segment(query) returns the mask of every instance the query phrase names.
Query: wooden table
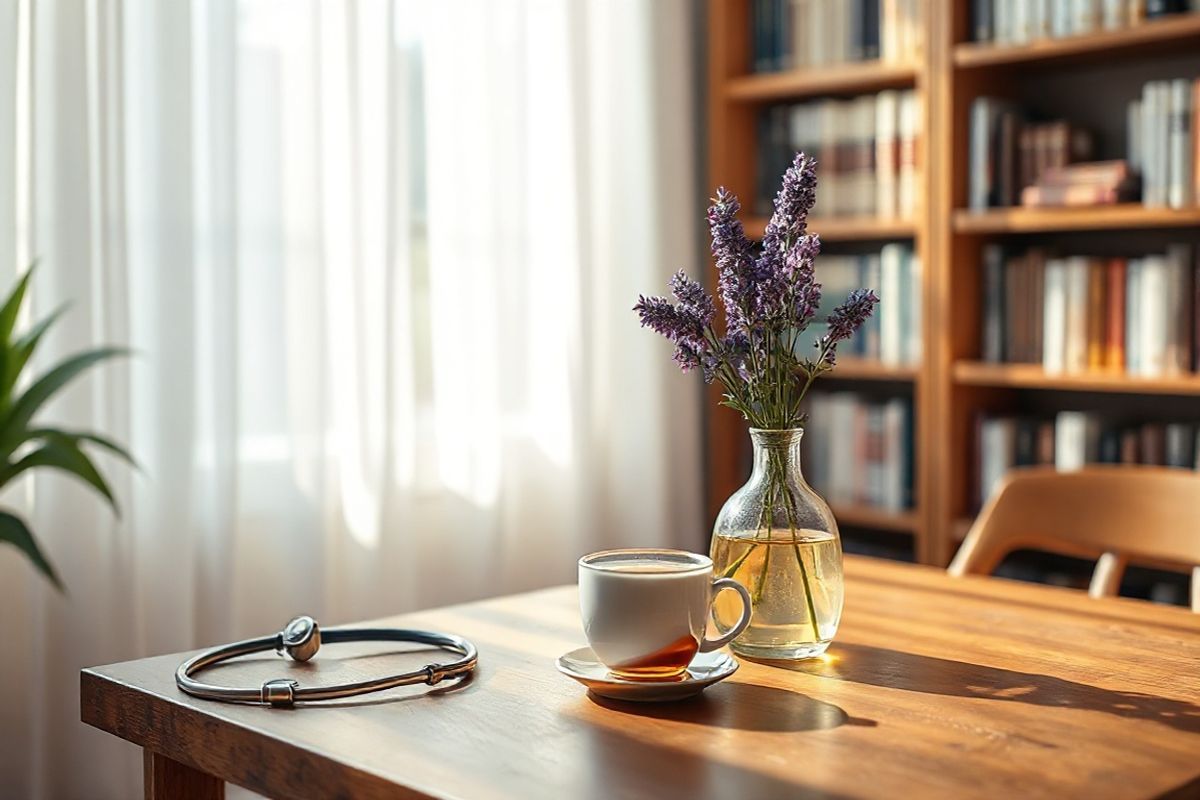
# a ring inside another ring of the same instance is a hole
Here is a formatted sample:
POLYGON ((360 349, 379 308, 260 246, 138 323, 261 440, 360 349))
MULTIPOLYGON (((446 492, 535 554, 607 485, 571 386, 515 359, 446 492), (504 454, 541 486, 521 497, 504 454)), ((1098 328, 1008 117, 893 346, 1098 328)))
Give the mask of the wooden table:
MULTIPOLYGON (((423 686, 397 690, 386 703, 368 699, 335 707, 278 710, 194 700, 176 690, 172 674, 184 653, 84 670, 81 677, 82 720, 146 748, 147 797, 221 797, 223 779, 277 797, 633 798, 940 797, 1200 797, 1200 615, 1134 600, 1091 600, 1079 592, 984 578, 952 578, 934 569, 847 557, 847 603, 841 632, 825 660, 774 666, 744 661, 736 675, 694 700, 662 705, 625 704, 594 698, 553 668, 556 656, 582 643, 573 586, 402 616, 395 623, 443 629, 473 638, 482 653, 478 673, 469 683, 432 691, 423 686)), ((429 658, 344 646, 324 651, 312 665, 292 665, 273 656, 213 669, 211 679, 254 686, 264 679, 294 672, 302 681, 339 680, 429 658)))

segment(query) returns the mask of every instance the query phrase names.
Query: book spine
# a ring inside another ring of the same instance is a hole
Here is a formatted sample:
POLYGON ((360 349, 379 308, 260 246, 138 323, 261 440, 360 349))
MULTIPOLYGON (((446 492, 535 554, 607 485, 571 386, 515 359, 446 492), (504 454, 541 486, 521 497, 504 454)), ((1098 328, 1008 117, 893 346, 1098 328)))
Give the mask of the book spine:
POLYGON ((880 0, 866 0, 864 13, 865 17, 864 26, 864 57, 868 59, 879 59, 881 55, 881 5, 880 0))
POLYGON ((1126 122, 1127 137, 1126 144, 1126 156, 1130 169, 1140 174, 1144 168, 1142 129, 1142 102, 1139 98, 1128 103, 1126 122))
POLYGON ((1125 369, 1125 357, 1124 348, 1125 344, 1126 276, 1126 265, 1123 258, 1111 258, 1107 264, 1107 310, 1105 324, 1105 352, 1104 365, 1107 369, 1120 371, 1125 369))
POLYGON ((1141 304, 1139 319, 1141 328, 1139 346, 1140 374, 1150 377, 1165 375, 1170 322, 1167 318, 1167 266, 1165 256, 1148 256, 1142 260, 1139 290, 1141 304))
POLYGON ((1087 461, 1086 452, 1087 420, 1084 412, 1070 411, 1062 411, 1057 414, 1055 420, 1055 468, 1060 471, 1073 471, 1082 468, 1087 461))
POLYGON ((1013 42, 1012 29, 1012 0, 995 0, 992 11, 993 17, 993 39, 998 44, 1007 44, 1013 42))
POLYGON ((988 198, 990 191, 988 176, 989 123, 991 115, 991 101, 985 97, 979 97, 973 101, 970 112, 969 140, 969 159, 970 163, 968 204, 971 210, 978 211, 986 209, 989 205, 988 198))
POLYGON ((1046 262, 1044 274, 1043 369, 1048 373, 1056 374, 1064 372, 1066 361, 1066 332, 1067 300, 1066 263, 1059 259, 1052 259, 1046 262))
POLYGON ((1005 294, 1005 267, 1003 250, 999 245, 989 244, 982 249, 984 272, 982 305, 983 311, 982 349, 981 356, 984 361, 995 363, 1003 362, 1006 357, 1004 344, 1006 311, 1005 294))
POLYGON ((1022 360, 1028 363, 1040 363, 1043 355, 1043 314, 1045 253, 1035 247, 1026 254, 1029 290, 1027 297, 1030 338, 1027 351, 1022 360))
POLYGON ((1066 276, 1066 300, 1065 371, 1070 372, 1084 372, 1088 369, 1087 328, 1088 302, 1088 262, 1086 258, 1076 256, 1067 259, 1066 276))
POLYGON ((1198 249, 1192 265, 1192 286, 1193 290, 1192 303, 1192 353, 1193 359, 1192 368, 1194 372, 1200 373, 1200 251, 1198 249))
POLYGON ((1125 27, 1126 23, 1125 16, 1126 8, 1126 4, 1125 0, 1103 0, 1102 17, 1102 25, 1105 30, 1116 30, 1125 27))
POLYGON ((1164 464, 1169 467, 1191 469, 1194 462, 1193 444, 1194 440, 1194 433, 1191 425, 1176 422, 1166 424, 1164 430, 1164 464))
POLYGON ((1090 260, 1088 264, 1087 327, 1087 369, 1097 371, 1103 369, 1106 361, 1105 340, 1105 324, 1107 313, 1107 302, 1105 294, 1107 284, 1105 264, 1097 260, 1090 260))
POLYGON ((1160 196, 1160 178, 1157 171, 1159 162, 1158 153, 1158 139, 1156 130, 1159 102, 1157 82, 1150 82, 1144 85, 1141 103, 1142 120, 1141 135, 1143 186, 1143 204, 1149 207, 1162 205, 1165 198, 1160 196))
POLYGON ((1192 296, 1194 290, 1192 284, 1193 262, 1191 248, 1188 244, 1173 244, 1168 247, 1166 261, 1168 271, 1167 282, 1167 320, 1169 328, 1167 354, 1165 367, 1169 374, 1182 374, 1190 371, 1192 362, 1192 341, 1193 315, 1192 296))
POLYGON ((972 13, 974 40, 980 42, 988 42, 993 40, 992 13, 992 0, 973 0, 972 7, 972 13))
POLYGON ((897 206, 902 218, 911 219, 916 215, 918 176, 918 156, 920 129, 919 108, 917 95, 912 89, 899 93, 900 124, 899 125, 900 139, 897 190, 897 206))
POLYGON ((1024 275, 1022 267, 1024 260, 1020 257, 1011 257, 1004 260, 1003 277, 1003 331, 1004 335, 1003 352, 1006 360, 1012 362, 1021 361, 1025 351, 1025 344, 1028 322, 1025 313, 1026 309, 1022 301, 1024 275))
POLYGON ((901 280, 901 270, 900 245, 893 244, 883 247, 879 255, 880 269, 880 303, 876 313, 879 317, 880 335, 879 357, 882 363, 896 366, 902 362, 903 342, 903 329, 901 325, 901 306, 903 295, 901 280))
POLYGON ((923 302, 923 267, 921 257, 910 248, 906 248, 905 254, 908 267, 906 284, 909 294, 909 318, 911 323, 907 328, 908 352, 906 362, 912 364, 920 364, 923 360, 923 330, 922 326, 923 302))
POLYGON ((1126 273, 1126 292, 1125 353, 1127 374, 1141 374, 1142 366, 1142 353, 1141 340, 1142 336, 1141 313, 1142 306, 1141 291, 1142 284, 1141 277, 1143 264, 1141 259, 1132 259, 1127 262, 1126 273))
POLYGON ((1012 5, 1011 20, 1012 29, 1011 34, 1011 39, 1014 43, 1023 44, 1031 40, 1031 0, 1010 0, 1012 5))
POLYGON ((1032 38, 1037 39, 1048 38, 1051 34, 1051 0, 1033 0, 1032 33, 1032 38))
POLYGON ((876 117, 875 123, 876 169, 876 196, 875 203, 877 215, 883 218, 893 218, 897 216, 897 182, 899 142, 898 135, 898 93, 893 90, 884 90, 877 95, 875 107, 876 117))
POLYGON ((1183 208, 1191 205, 1192 196, 1193 174, 1191 159, 1193 150, 1191 125, 1192 121, 1192 93, 1191 80, 1179 79, 1170 82, 1169 151, 1169 173, 1168 204, 1173 208, 1183 208))

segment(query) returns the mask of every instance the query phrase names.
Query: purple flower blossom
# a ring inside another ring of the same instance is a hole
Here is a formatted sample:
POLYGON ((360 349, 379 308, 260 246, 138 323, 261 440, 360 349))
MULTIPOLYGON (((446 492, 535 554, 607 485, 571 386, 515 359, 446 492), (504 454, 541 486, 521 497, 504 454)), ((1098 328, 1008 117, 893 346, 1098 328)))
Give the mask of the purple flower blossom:
POLYGON ((784 174, 780 188, 774 201, 774 210, 765 230, 762 245, 762 253, 758 260, 756 271, 760 277, 767 279, 780 273, 789 250, 807 230, 808 215, 816 200, 816 161, 802 153, 797 153, 792 164, 784 174))
POLYGON ((710 324, 715 313, 715 303, 713 297, 707 293, 701 285, 687 276, 683 270, 679 270, 670 280, 670 289, 679 302, 680 312, 695 321, 701 331, 710 324))
POLYGON ((835 351, 838 343, 850 338, 862 325, 871 314, 879 299, 871 289, 857 289, 850 292, 846 300, 829 315, 827 332, 820 342, 826 353, 825 362, 829 366, 835 364, 835 351))
POLYGON ((662 297, 648 297, 640 296, 634 307, 640 318, 642 326, 650 328, 674 343, 685 343, 698 351, 702 345, 704 337, 704 329, 696 317, 662 297))
POLYGON ((718 274, 718 287, 730 331, 746 329, 749 322, 747 315, 754 297, 754 274, 755 262, 752 242, 745 236, 743 225, 736 217, 741 207, 738 198, 720 186, 709 210, 707 216, 712 241, 711 250, 715 260, 718 274))
POLYGON ((803 329, 809 323, 817 311, 821 297, 821 284, 815 280, 815 258, 820 252, 820 240, 816 234, 806 234, 801 236, 788 253, 784 263, 784 274, 793 287, 792 326, 803 329))
POLYGON ((705 381, 720 380, 726 391, 722 402, 742 413, 755 427, 779 429, 802 425, 801 401, 814 376, 834 365, 837 344, 849 338, 871 314, 879 299, 870 290, 855 290, 828 318, 828 330, 817 344, 821 354, 818 363, 800 362, 793 351, 796 335, 812 322, 821 300, 822 288, 815 275, 815 260, 820 251, 820 238, 807 232, 808 216, 815 202, 816 179, 815 160, 799 153, 785 174, 758 255, 736 216, 741 209, 737 197, 720 187, 707 213, 718 277, 718 290, 725 312, 724 335, 714 331, 715 300, 700 284, 678 271, 669 282, 675 302, 663 297, 640 297, 634 308, 643 326, 652 328, 675 345, 673 357, 684 372, 699 369, 705 381))

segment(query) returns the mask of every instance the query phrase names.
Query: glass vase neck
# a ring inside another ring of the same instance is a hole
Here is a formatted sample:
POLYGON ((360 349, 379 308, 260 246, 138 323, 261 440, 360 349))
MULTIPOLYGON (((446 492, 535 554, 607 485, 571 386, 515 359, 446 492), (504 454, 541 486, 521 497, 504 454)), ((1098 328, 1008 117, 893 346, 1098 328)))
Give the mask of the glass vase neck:
POLYGON ((801 460, 801 443, 804 428, 780 429, 763 429, 751 428, 749 432, 753 447, 753 471, 755 475, 760 475, 768 470, 800 473, 801 460))

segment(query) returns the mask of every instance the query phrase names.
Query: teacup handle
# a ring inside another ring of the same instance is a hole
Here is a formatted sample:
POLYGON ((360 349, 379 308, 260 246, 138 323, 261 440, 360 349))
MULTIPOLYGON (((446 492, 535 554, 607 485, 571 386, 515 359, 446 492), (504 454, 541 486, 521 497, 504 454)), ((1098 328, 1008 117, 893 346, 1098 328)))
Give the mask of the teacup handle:
POLYGON ((752 612, 752 601, 749 593, 744 586, 732 578, 723 577, 713 580, 712 585, 712 601, 722 590, 731 589, 737 592, 743 601, 743 613, 732 629, 725 634, 715 639, 705 638, 700 645, 699 652, 710 652, 728 644, 743 632, 750 623, 752 612))

